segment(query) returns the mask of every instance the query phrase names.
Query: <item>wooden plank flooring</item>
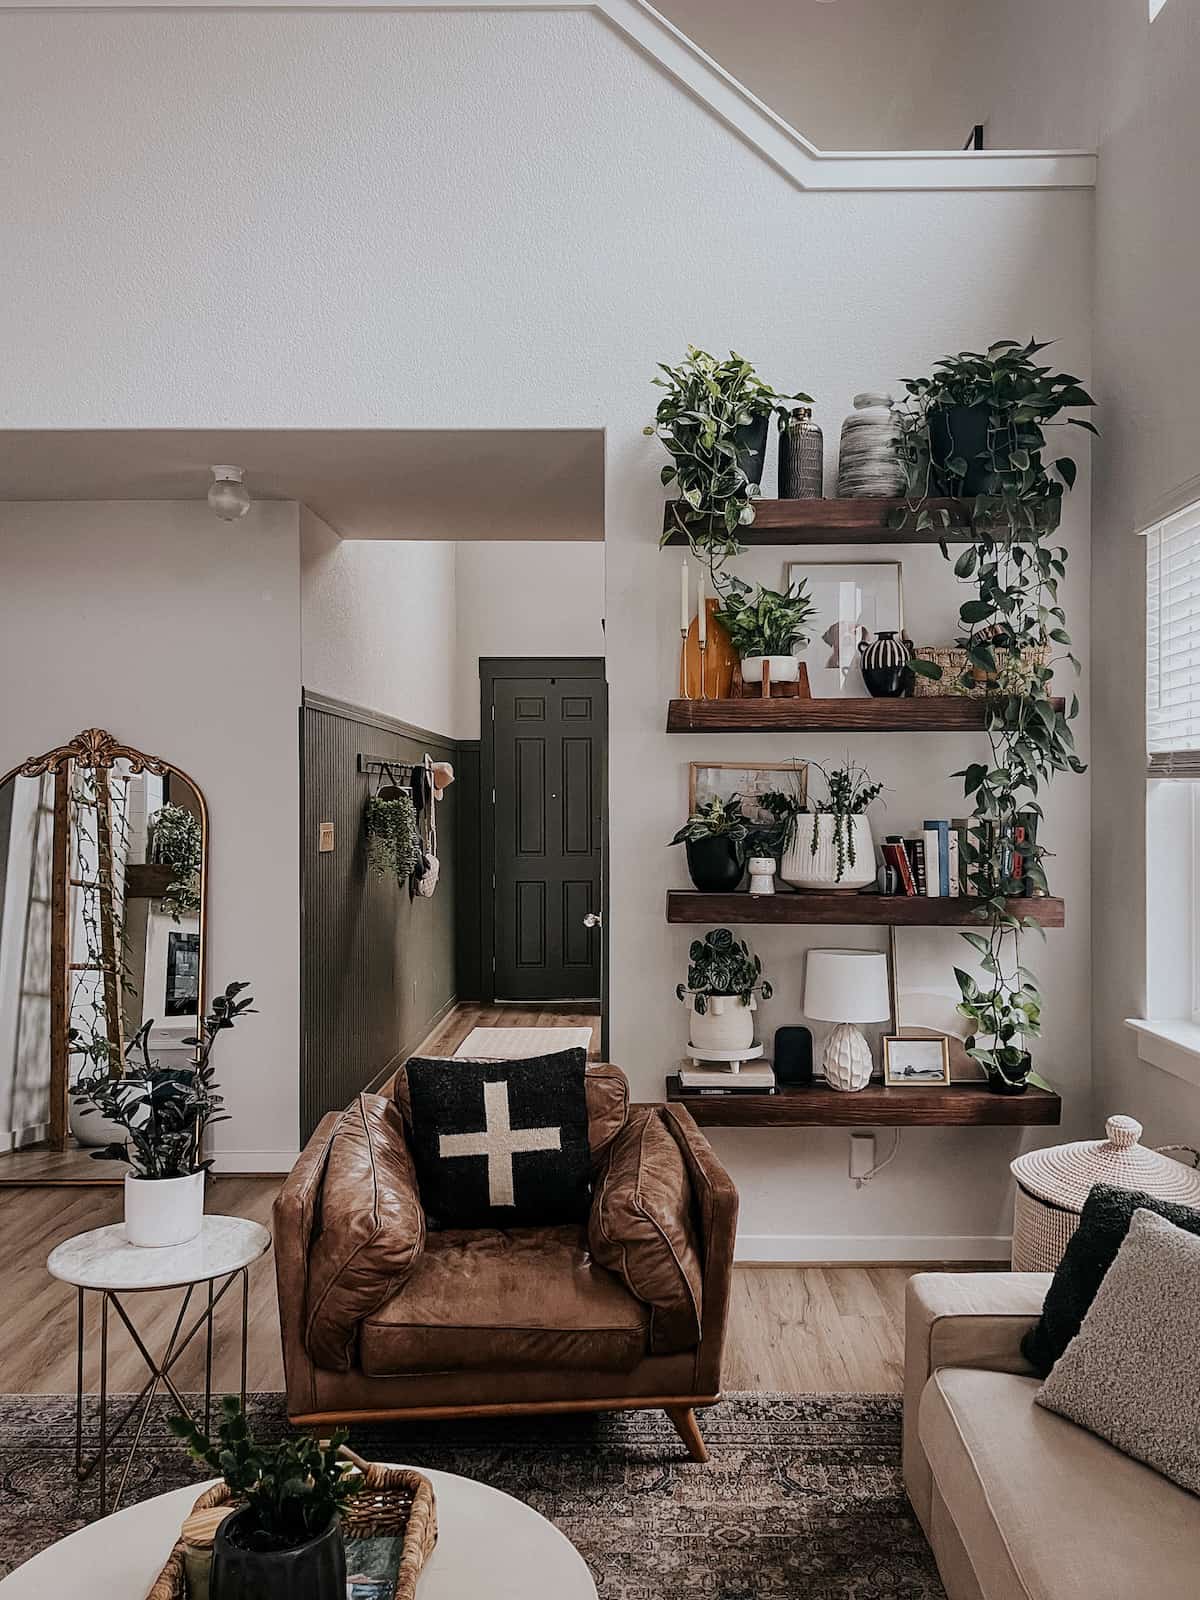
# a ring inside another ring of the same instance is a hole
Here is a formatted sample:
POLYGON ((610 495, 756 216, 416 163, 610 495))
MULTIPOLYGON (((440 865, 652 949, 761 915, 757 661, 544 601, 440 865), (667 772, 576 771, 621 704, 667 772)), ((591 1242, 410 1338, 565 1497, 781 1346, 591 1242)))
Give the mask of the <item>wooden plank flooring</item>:
POLYGON ((486 1006, 472 1004, 459 1006, 423 1041, 419 1054, 451 1056, 474 1027, 592 1027, 592 1040, 589 1049, 589 1059, 598 1060, 600 1043, 600 1017, 598 1013, 546 1010, 509 1006, 486 1006))

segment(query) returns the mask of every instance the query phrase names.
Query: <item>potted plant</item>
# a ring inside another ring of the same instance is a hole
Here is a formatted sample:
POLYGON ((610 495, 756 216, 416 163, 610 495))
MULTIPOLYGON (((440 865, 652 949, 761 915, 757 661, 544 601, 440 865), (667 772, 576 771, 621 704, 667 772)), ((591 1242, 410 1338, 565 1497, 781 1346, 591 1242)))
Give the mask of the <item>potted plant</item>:
POLYGON ((801 682, 801 696, 809 697, 807 670, 795 652, 809 641, 805 626, 816 611, 803 580, 782 593, 760 585, 754 587, 731 575, 723 581, 722 607, 716 619, 725 627, 741 660, 741 674, 744 684, 762 683, 766 666, 769 682, 801 682))
POLYGON ((690 1005, 689 1046, 696 1054, 714 1059, 750 1049, 754 1041, 754 1013, 757 995, 769 1000, 773 991, 770 982, 762 976, 762 964, 745 941, 736 939, 730 930, 718 927, 690 945, 687 981, 676 986, 677 999, 690 1005))
POLYGON ((855 891, 876 881, 874 843, 867 808, 881 795, 884 785, 872 781, 865 769, 848 759, 839 767, 829 770, 816 765, 826 784, 826 799, 815 804, 810 826, 795 827, 781 862, 781 874, 794 888, 812 890, 846 889, 855 891))
POLYGON ((189 1417, 173 1416, 168 1421, 173 1432, 186 1441, 191 1456, 221 1475, 240 1507, 220 1523, 214 1537, 210 1589, 214 1600, 345 1600, 346 1564, 339 1515, 362 1484, 362 1478, 340 1454, 346 1431, 335 1432, 325 1445, 303 1435, 267 1445, 252 1439, 237 1397, 225 1396, 216 1443, 189 1417))
POLYGON ((1001 970, 999 958, 993 951, 990 940, 979 934, 968 934, 969 941, 981 952, 982 966, 988 980, 981 986, 971 974, 955 967, 961 998, 956 1010, 972 1027, 965 1044, 966 1053, 986 1070, 989 1087, 998 1094, 1017 1094, 1025 1092, 1033 1062, 1025 1040, 1040 1036, 1041 997, 1030 971, 1018 964, 1009 976, 1001 970))
POLYGON ((806 394, 779 395, 758 376, 749 362, 732 352, 724 361, 690 345, 685 359, 676 367, 659 364, 662 375, 652 381, 666 391, 657 408, 655 421, 643 431, 659 438, 673 461, 660 470, 663 485, 676 484, 678 498, 672 501, 674 526, 663 535, 663 542, 675 531, 685 534, 694 553, 716 572, 730 556, 742 553, 737 530, 754 522, 754 500, 760 493, 770 416, 775 415, 784 426, 792 402, 811 400, 806 394))
POLYGON ((124 1139, 91 1151, 93 1158, 126 1161, 131 1167, 124 1184, 125 1232, 130 1244, 152 1247, 182 1244, 199 1234, 203 1219, 205 1176, 211 1162, 203 1158, 203 1136, 209 1124, 223 1120, 223 1098, 215 1087, 212 1054, 216 1039, 242 1016, 253 1011, 253 997, 239 998, 248 985, 242 982, 229 984, 202 1022, 200 1036, 183 1041, 198 1050, 195 1064, 187 1068, 164 1068, 151 1058, 150 1043, 154 1020, 146 1022, 128 1042, 123 1075, 111 1077, 107 1058, 95 1060, 92 1071, 80 1076, 76 1084, 84 1116, 94 1111, 123 1130, 124 1139))
POLYGON ((184 915, 194 915, 201 910, 200 877, 203 861, 203 834, 200 820, 185 808, 171 803, 156 810, 148 820, 151 861, 170 866, 171 880, 160 902, 162 908, 178 923, 184 915))
POLYGON ((727 801, 717 797, 700 805, 673 837, 671 845, 684 843, 689 873, 696 889, 705 893, 724 893, 736 890, 743 876, 746 844, 750 825, 743 813, 741 800, 736 795, 727 801))

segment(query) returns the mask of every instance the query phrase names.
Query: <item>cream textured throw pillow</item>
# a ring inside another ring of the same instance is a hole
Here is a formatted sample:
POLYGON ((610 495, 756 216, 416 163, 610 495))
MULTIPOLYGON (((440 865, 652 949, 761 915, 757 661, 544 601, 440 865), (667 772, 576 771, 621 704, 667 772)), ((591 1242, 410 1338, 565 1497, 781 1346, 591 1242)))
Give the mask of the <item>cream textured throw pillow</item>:
POLYGON ((1146 1209, 1137 1209, 1125 1239, 1080 1327, 1036 1397, 1040 1404, 1076 1422, 1197 1495, 1200 1488, 1200 1239, 1146 1209))

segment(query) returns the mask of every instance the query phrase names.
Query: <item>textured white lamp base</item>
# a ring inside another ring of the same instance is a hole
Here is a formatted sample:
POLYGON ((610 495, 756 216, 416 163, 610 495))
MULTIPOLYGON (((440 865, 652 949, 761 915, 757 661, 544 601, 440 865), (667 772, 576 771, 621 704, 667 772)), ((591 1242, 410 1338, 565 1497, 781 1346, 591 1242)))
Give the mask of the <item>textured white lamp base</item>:
POLYGON ((842 1091, 857 1091, 868 1087, 873 1068, 873 1062, 869 1044, 859 1028, 851 1023, 839 1023, 833 1029, 825 1045, 822 1064, 825 1077, 830 1087, 842 1091))

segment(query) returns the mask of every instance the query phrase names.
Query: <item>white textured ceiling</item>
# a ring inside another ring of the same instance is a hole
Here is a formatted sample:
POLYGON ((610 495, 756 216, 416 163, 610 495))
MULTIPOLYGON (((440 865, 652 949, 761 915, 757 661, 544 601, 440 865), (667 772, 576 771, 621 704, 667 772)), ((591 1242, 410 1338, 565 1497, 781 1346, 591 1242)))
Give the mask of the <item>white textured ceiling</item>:
POLYGON ((604 536, 604 435, 600 429, 474 430, 129 430, 0 431, 0 501, 203 499, 214 463, 243 466, 252 496, 302 501, 347 539, 602 540, 604 536))

